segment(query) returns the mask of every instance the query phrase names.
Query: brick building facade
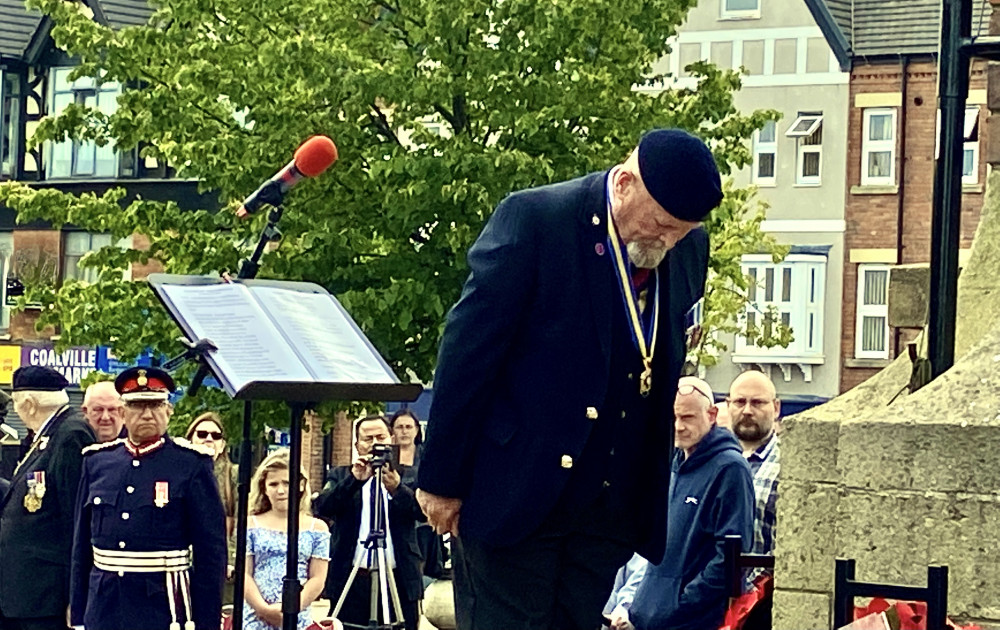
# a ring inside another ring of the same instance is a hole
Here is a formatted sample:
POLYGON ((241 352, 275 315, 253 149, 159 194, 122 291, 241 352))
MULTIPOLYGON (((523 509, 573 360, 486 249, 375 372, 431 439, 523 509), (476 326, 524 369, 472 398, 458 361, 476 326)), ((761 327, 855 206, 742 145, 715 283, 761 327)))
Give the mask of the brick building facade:
MULTIPOLYGON (((930 263, 932 204, 939 131, 937 58, 940 36, 941 0, 912 0, 904 4, 879 0, 804 0, 842 67, 850 70, 846 186, 840 388, 843 392, 866 380, 902 352, 918 330, 890 329, 887 303, 889 274, 892 266, 930 263)), ((986 63, 973 62, 964 124, 961 247, 967 252, 979 220, 986 176, 986 63)), ((992 9, 988 0, 973 0, 973 34, 986 34, 992 9)))
MULTIPOLYGON (((938 128, 937 97, 938 80, 936 60, 926 58, 855 65, 851 74, 848 154, 844 281, 841 390, 847 390, 870 377, 902 351, 914 331, 888 330, 887 319, 881 333, 869 325, 867 341, 863 322, 859 327, 859 317, 882 317, 867 301, 879 301, 884 290, 882 270, 897 264, 929 263, 930 257, 933 185, 936 165, 938 128), (891 120, 891 145, 873 146, 872 136, 881 134, 873 129, 873 116, 891 120), (893 147, 890 174, 878 173, 878 166, 871 163, 873 149, 893 147), (879 336, 885 333, 884 344, 879 343, 879 336), (859 295, 859 282, 866 283, 859 295), (873 171, 881 177, 869 177, 873 171)), ((986 167, 979 141, 987 115, 985 62, 975 63, 970 79, 966 145, 971 166, 963 182, 961 248, 966 249, 971 245, 983 200, 986 167)))

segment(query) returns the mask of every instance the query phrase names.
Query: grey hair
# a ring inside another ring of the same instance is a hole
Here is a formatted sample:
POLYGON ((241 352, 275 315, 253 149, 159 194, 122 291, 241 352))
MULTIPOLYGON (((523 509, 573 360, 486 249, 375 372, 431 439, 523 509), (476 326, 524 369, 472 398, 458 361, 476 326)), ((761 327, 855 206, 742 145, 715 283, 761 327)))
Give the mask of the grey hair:
POLYGON ((99 381, 88 386, 85 392, 82 406, 86 408, 92 396, 105 392, 112 394, 116 399, 120 400, 120 394, 118 393, 113 381, 99 381))
POLYGON ((31 390, 21 390, 12 392, 12 399, 14 403, 19 405, 28 399, 34 400, 35 404, 42 409, 50 409, 60 407, 69 403, 68 393, 64 390, 51 391, 31 390))

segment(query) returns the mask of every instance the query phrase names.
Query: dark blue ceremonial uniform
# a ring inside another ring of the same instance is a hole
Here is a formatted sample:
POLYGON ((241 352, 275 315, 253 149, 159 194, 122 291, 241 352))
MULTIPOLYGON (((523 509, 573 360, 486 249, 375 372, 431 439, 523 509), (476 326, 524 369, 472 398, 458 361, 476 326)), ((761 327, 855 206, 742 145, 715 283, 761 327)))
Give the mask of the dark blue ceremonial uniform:
MULTIPOLYGON (((85 625, 88 630, 167 630, 172 620, 168 594, 168 574, 163 571, 152 572, 108 571, 95 566, 95 550, 119 555, 128 563, 131 552, 161 552, 193 549, 192 564, 189 572, 192 615, 197 630, 218 630, 220 623, 221 596, 227 557, 224 513, 213 473, 211 457, 191 445, 165 437, 155 449, 133 453, 134 447, 123 440, 86 449, 77 508, 72 567, 71 614, 73 625, 85 625)), ((175 598, 176 617, 183 628, 186 617, 183 597, 175 598)))

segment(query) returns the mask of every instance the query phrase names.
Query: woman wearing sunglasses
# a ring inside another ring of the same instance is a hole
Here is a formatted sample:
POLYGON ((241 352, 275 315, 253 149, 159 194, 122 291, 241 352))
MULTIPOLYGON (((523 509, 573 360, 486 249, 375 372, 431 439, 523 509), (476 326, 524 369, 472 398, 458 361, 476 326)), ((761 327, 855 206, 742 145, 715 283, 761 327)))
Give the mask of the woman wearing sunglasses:
POLYGON ((192 443, 206 446, 213 451, 215 476, 226 516, 227 537, 229 549, 229 564, 223 604, 232 604, 233 600, 232 574, 234 569, 235 551, 235 541, 234 532, 237 489, 237 466, 230 460, 221 420, 217 413, 207 412, 196 417, 187 428, 185 436, 192 443))

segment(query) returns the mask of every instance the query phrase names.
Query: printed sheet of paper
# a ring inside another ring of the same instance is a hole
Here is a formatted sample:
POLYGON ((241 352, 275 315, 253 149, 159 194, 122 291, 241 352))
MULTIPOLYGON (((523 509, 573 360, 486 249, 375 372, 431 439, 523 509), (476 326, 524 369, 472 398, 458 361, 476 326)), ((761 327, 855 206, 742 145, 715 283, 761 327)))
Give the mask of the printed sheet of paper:
POLYGON ((195 339, 208 338, 220 349, 209 354, 234 390, 231 395, 253 381, 314 381, 313 377, 260 306, 254 300, 246 286, 234 283, 202 285, 163 285, 162 290, 183 316, 195 339))
POLYGON ((253 294, 269 313, 319 382, 342 383, 391 384, 397 382, 394 375, 387 369, 346 313, 329 294, 311 293, 282 288, 256 285, 252 287, 253 294))

